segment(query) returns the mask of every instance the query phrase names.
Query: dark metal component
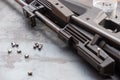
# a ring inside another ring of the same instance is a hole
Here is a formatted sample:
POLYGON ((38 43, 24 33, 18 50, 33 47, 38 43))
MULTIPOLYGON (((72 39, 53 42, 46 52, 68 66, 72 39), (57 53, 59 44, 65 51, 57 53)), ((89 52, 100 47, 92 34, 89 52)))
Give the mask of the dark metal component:
MULTIPOLYGON (((114 73, 115 62, 120 63, 120 55, 119 56, 120 50, 120 25, 115 21, 110 19, 108 20, 106 15, 102 15, 102 17, 101 18, 97 17, 99 13, 98 14, 99 10, 95 8, 94 8, 90 10, 85 9, 87 10, 85 12, 78 16, 75 14, 64 5, 60 2, 57 0, 33 0, 31 3, 27 4, 24 1, 20 0, 16 0, 22 7, 23 5, 23 10, 24 10, 27 17, 31 19, 30 16, 33 16, 33 22, 34 24, 34 19, 37 18, 39 19, 48 25, 52 30, 56 32, 61 39, 65 41, 72 47, 76 49, 79 55, 89 63, 97 70, 98 70, 100 74, 107 76, 113 75, 114 73), (61 19, 63 22, 67 24, 68 25, 62 25, 56 24, 59 23, 59 20, 57 20, 57 23, 53 23, 56 22, 52 18, 54 17, 49 14, 55 15, 53 16, 58 18, 57 19, 61 19), (90 15, 94 15, 93 16, 92 18, 90 15), (95 12, 95 15, 92 14, 95 12), (37 4, 32 4, 35 3, 37 4), (107 31, 110 30, 112 31, 107 31), (116 61, 113 60, 115 59, 116 61), (38 7, 39 5, 39 9, 38 7), (118 59, 119 61, 117 61, 118 59), (115 53, 117 54, 114 54, 115 53)), ((41 51, 41 47, 39 43, 38 43, 36 47, 36 44, 33 48, 35 49, 40 47, 40 49, 41 51)), ((118 69, 119 67, 119 65, 115 65, 117 66, 118 69)))

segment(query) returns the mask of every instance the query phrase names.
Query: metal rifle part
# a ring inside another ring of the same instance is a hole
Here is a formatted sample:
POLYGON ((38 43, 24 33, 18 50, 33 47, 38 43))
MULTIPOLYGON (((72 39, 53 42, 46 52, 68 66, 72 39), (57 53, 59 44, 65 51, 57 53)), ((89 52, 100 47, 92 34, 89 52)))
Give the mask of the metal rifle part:
POLYGON ((68 18, 63 20, 66 22, 69 22, 69 18, 72 17, 70 18, 76 21, 76 22, 83 25, 83 27, 93 31, 98 34, 102 36, 107 38, 108 39, 109 39, 113 42, 119 45, 120 47, 120 36, 116 36, 116 34, 112 33, 111 33, 104 28, 98 25, 94 26, 93 24, 92 26, 93 22, 87 22, 85 21, 87 20, 83 19, 91 13, 87 12, 83 15, 78 17, 77 17, 74 15, 73 14, 69 9, 65 7, 62 3, 57 0, 35 0, 41 3, 42 5, 43 3, 45 7, 49 7, 51 4, 51 8, 50 6, 52 12, 57 16, 63 19, 64 18, 68 18), (47 1, 47 5, 46 3, 47 1), (61 15, 62 14, 64 15, 61 15))
MULTIPOLYGON (((104 30, 99 30, 98 25, 92 25, 93 21, 92 23, 88 22, 87 22, 90 18, 84 15, 89 14, 87 13, 77 17, 77 15, 75 14, 64 5, 60 2, 57 0, 31 0, 28 5, 26 2, 25 2, 21 0, 16 0, 22 7, 23 5, 23 10, 26 16, 26 17, 30 18, 31 21, 34 25, 35 21, 35 18, 37 18, 41 20, 46 24, 54 31, 58 34, 59 37, 65 41, 71 46, 73 46, 77 51, 79 55, 89 63, 97 70, 98 70, 100 74, 107 76, 113 75, 114 73, 114 69, 115 61, 107 54, 106 50, 103 49, 103 47, 99 46, 98 43, 101 44, 99 41, 99 39, 107 40, 113 43, 119 43, 118 46, 119 46, 120 42, 119 44, 120 39, 119 41, 115 36, 109 34, 107 30, 107 32, 103 31, 106 30, 103 28, 104 30), (63 26, 59 25, 59 22, 63 21, 62 25, 63 26), (58 22, 58 24, 53 21, 57 20, 58 22), (85 19, 81 18, 84 16, 85 19), (112 38, 112 40, 108 40, 111 38, 112 38), (53 16, 50 15, 54 15, 54 19, 53 16), (97 36, 93 36, 95 35, 99 35, 97 36), (87 20, 86 19, 85 17, 87 17, 87 20), (100 51, 98 50, 99 48, 100 50, 100 51), (87 31, 86 29, 87 27, 87 31), (95 27, 96 26, 98 27, 95 27), (100 35, 100 38, 99 36, 100 35)), ((28 0, 27 0, 25 1, 30 1, 28 0)))

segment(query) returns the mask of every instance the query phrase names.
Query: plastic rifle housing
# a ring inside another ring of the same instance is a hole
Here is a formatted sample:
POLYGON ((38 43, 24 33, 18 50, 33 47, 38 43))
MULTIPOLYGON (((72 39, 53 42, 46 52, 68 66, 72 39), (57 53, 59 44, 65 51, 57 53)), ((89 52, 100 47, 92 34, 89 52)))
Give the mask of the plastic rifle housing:
POLYGON ((77 6, 73 6, 73 5, 69 3, 63 4, 62 1, 56 0, 24 0, 26 1, 20 0, 16 0, 16 2, 17 2, 22 6, 24 15, 31 20, 31 24, 32 26, 36 26, 36 19, 38 19, 44 22, 50 28, 57 33, 59 38, 66 42, 75 49, 80 56, 90 64, 102 75, 106 76, 110 76, 114 74, 114 73, 116 69, 118 73, 120 69, 120 26, 119 21, 117 21, 120 16, 116 15, 115 19, 109 19, 106 14, 102 13, 99 9, 94 8, 90 9, 88 9, 83 5, 82 4, 80 5, 78 10, 76 10, 77 8, 77 6))

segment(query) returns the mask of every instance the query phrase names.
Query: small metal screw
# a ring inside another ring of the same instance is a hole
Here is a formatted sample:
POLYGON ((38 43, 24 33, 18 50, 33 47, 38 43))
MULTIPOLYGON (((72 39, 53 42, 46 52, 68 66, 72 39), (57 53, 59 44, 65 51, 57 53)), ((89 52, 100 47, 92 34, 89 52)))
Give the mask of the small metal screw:
POLYGON ((8 52, 9 54, 12 53, 12 49, 9 49, 8 52))
POLYGON ((15 41, 14 43, 13 41, 11 44, 12 47, 15 47, 16 45, 15 41))
POLYGON ((29 58, 29 55, 24 55, 24 56, 26 59, 29 58))
POLYGON ((22 51, 21 50, 17 50, 17 53, 22 53, 22 51))
POLYGON ((42 50, 43 44, 40 44, 38 49, 40 52, 41 48, 42 50))
POLYGON ((28 72, 28 76, 32 76, 34 74, 32 72, 28 72))
POLYGON ((38 49, 39 46, 39 43, 35 43, 35 45, 38 49))
POLYGON ((19 47, 19 44, 14 45, 17 47, 19 47))
POLYGON ((33 48, 34 49, 38 48, 34 45, 33 48))

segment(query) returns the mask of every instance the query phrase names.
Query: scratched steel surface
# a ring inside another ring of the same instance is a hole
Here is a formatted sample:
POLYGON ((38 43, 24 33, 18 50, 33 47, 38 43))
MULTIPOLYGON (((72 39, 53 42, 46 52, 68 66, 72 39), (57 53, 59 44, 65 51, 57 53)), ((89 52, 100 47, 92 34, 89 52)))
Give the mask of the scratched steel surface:
MULTIPOLYGON (((60 40, 56 37, 58 36, 43 24, 44 23, 39 22, 35 28, 31 28, 29 24, 29 21, 23 17, 22 11, 20 6, 12 0, 0 0, 0 80, 103 80, 103 78, 89 65, 84 61, 77 55, 72 51, 69 49, 67 45, 63 45, 65 44, 60 40), (39 42, 43 44, 44 46, 42 50, 41 51, 35 50, 33 48, 34 42, 39 42), (12 41, 19 43, 20 47, 18 48, 11 48, 11 42, 14 42, 12 41), (25 54, 29 54, 30 56, 30 58, 29 59, 25 59, 24 56, 25 54), (7 53, 8 49, 12 49, 12 53, 10 54, 7 53), (28 76, 28 72, 31 72, 32 70, 33 74, 32 76, 28 76), (17 54, 17 52, 16 51, 20 49, 22 52, 21 54, 17 54)), ((119 80, 120 78, 117 78, 117 76, 114 76, 106 79, 113 80, 119 80)))

